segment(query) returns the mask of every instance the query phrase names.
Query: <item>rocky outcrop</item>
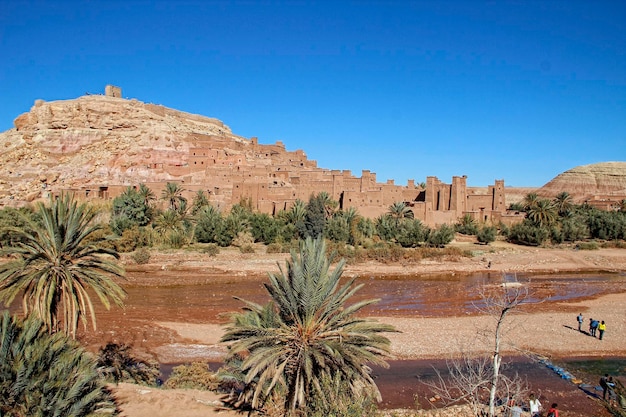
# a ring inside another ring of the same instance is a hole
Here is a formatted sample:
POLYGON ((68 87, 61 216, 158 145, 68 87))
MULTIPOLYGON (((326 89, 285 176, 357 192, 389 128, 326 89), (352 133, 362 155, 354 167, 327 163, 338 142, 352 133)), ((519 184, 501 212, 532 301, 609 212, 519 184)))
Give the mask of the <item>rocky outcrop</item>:
POLYGON ((155 165, 181 166, 187 163, 189 151, 197 138, 206 136, 219 137, 230 143, 247 144, 249 140, 234 135, 229 128, 219 120, 169 109, 162 106, 100 95, 91 95, 72 100, 48 102, 37 100, 30 111, 17 117, 14 122, 15 128, 0 134, 0 205, 8 204, 8 200, 28 201, 39 197, 45 188, 79 188, 88 184, 132 184, 173 180, 177 177, 164 170, 148 169, 155 165))
POLYGON ((590 199, 594 196, 626 196, 626 162, 605 162, 575 167, 557 176, 537 191, 539 195, 551 198, 564 191, 568 192, 572 197, 575 202, 580 203, 590 199))

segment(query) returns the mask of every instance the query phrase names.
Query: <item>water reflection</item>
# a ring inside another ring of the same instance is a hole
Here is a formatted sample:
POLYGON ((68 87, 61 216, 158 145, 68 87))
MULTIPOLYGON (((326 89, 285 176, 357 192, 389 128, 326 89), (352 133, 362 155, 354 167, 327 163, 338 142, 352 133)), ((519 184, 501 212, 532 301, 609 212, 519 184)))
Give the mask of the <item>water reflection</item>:
MULTIPOLYGON (((471 275, 449 275, 422 277, 361 277, 355 282, 364 286, 353 296, 353 301, 379 298, 379 302, 365 308, 362 313, 369 315, 435 317, 475 313, 480 306, 480 289, 487 285, 499 285, 504 280, 501 274, 475 274, 471 275)), ((235 282, 217 282, 213 284, 178 286, 148 287, 127 287, 126 314, 133 317, 159 321, 221 321, 220 313, 239 310, 243 306, 242 302, 233 298, 235 296, 258 303, 265 303, 269 298, 263 284, 268 281, 264 278, 235 282)), ((626 277, 618 274, 602 274, 590 275, 573 274, 565 276, 526 275, 506 276, 506 281, 516 280, 530 289, 530 303, 542 300, 555 301, 572 300, 626 289, 626 277)))

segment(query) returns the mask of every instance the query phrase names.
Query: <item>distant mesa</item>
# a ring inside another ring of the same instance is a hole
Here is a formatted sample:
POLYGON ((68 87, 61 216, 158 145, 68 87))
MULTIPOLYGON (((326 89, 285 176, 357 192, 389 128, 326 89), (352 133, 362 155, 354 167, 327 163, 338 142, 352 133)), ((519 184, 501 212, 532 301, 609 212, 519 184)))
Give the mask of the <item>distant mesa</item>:
MULTIPOLYGON (((345 209, 355 207, 362 216, 375 217, 386 212, 393 203, 401 201, 411 208, 417 218, 429 225, 452 223, 467 213, 479 221, 512 223, 518 221, 523 214, 508 211, 507 207, 535 189, 504 188, 504 180, 497 180, 490 187, 467 187, 467 176, 456 176, 447 184, 432 176, 425 176, 425 189, 410 179, 406 185, 396 185, 392 179, 379 184, 374 173, 364 169, 359 177, 346 170, 331 170, 318 167, 316 161, 308 159, 303 150, 287 151, 283 143, 260 144, 257 139, 238 136, 220 120, 122 97, 122 88, 108 85, 104 94, 88 95, 70 100, 50 101, 36 100, 31 110, 15 118, 14 128, 0 134, 0 205, 21 205, 65 191, 73 192, 77 197, 92 200, 111 199, 122 193, 126 187, 147 184, 158 196, 167 182, 178 182, 186 191, 186 197, 191 198, 199 190, 205 191, 213 204, 225 210, 246 198, 259 212, 274 213, 289 208, 297 199, 308 201, 310 195, 325 191, 345 209)), ((580 197, 624 189, 624 163, 605 163, 612 168, 601 175, 596 170, 592 180, 573 169, 551 181, 540 191, 548 194, 565 189, 580 197)))
POLYGON ((610 209, 609 206, 626 198, 626 162, 603 162, 594 164, 580 166, 573 168, 558 175, 538 190, 537 194, 547 197, 553 197, 566 190, 577 204, 586 203, 604 209, 610 209))

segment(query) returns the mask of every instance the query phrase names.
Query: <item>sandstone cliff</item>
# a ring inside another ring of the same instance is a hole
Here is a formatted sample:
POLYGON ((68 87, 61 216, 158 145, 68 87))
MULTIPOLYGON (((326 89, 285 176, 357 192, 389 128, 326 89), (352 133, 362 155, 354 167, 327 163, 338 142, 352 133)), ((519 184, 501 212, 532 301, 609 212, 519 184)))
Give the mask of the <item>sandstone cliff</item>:
POLYGON ((605 162, 575 167, 557 176, 542 187, 537 192, 540 196, 553 197, 563 191, 568 192, 577 203, 592 199, 596 196, 604 196, 608 197, 613 196, 617 199, 626 197, 626 162, 605 162))
POLYGON ((153 166, 181 166, 187 164, 190 147, 209 136, 222 138, 229 143, 248 144, 249 140, 236 136, 219 120, 186 113, 138 101, 97 95, 91 95, 72 100, 48 102, 37 100, 31 111, 16 118, 14 122, 15 128, 0 134, 0 147, 3 151, 0 157, 0 205, 7 204, 7 200, 30 201, 41 196, 43 189, 55 189, 79 188, 88 184, 136 184, 142 182, 162 182, 178 178, 164 169, 149 169, 153 166))

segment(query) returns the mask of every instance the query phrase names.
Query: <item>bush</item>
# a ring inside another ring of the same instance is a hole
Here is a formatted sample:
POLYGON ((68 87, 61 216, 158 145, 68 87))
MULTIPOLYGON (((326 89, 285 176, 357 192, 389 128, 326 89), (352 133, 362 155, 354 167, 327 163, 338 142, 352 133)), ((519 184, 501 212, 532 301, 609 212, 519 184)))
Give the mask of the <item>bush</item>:
POLYGON ((335 216, 327 221, 324 230, 324 236, 328 239, 334 242, 341 242, 346 243, 350 238, 350 227, 345 218, 339 216, 335 216))
POLYGON ((140 248, 131 254, 131 258, 135 263, 140 265, 147 264, 151 258, 151 254, 149 250, 145 248, 140 248))
POLYGON ((141 228, 138 226, 134 226, 124 230, 122 233, 121 237, 113 241, 115 248, 118 252, 124 253, 131 252, 140 247, 149 246, 149 232, 145 228, 141 228))
POLYGON ((250 254, 255 253, 255 251, 254 246, 250 244, 245 244, 247 245, 240 246, 240 248, 239 249, 241 253, 246 254, 250 254))
POLYGON ((594 241, 589 241, 591 242, 582 242, 577 245, 577 248, 581 250, 597 250, 600 248, 599 247, 598 243, 594 241))
POLYGON ((178 230, 174 230, 167 235, 166 242, 171 248, 175 249, 179 249, 186 245, 188 241, 187 237, 184 232, 178 230))
POLYGON ((467 235, 476 235, 479 233, 479 229, 478 225, 474 219, 469 214, 465 214, 454 226, 455 231, 467 235))
POLYGON ((240 247, 241 248, 245 246, 250 246, 254 243, 255 239, 249 231, 245 231, 243 232, 239 232, 235 238, 232 241, 231 245, 236 247, 240 247))
POLYGON ((259 214, 256 213, 250 216, 250 222, 251 232, 254 238, 255 242, 261 242, 267 244, 274 243, 278 237, 280 227, 279 222, 272 217, 265 213, 259 214))
POLYGON ((454 239, 454 228, 446 224, 443 224, 438 228, 431 231, 427 238, 427 242, 430 246, 439 247, 443 247, 449 243, 454 239))
POLYGON ((548 229, 538 226, 527 220, 525 220, 520 223, 513 225, 510 229, 508 240, 513 243, 531 246, 540 246, 547 240, 550 235, 550 231, 548 229))
POLYGON ((321 389, 323 394, 316 392, 312 392, 312 398, 307 402, 306 411, 306 416, 311 417, 372 417, 377 415, 377 409, 375 395, 373 391, 363 388, 355 395, 348 381, 342 380, 337 376, 332 376, 324 375, 321 379, 321 389))
POLYGON ((156 385, 157 379, 160 374, 159 364, 155 362, 148 362, 134 357, 130 354, 131 346, 124 344, 109 343, 100 349, 97 361, 101 375, 109 382, 117 383, 122 382, 126 382, 149 385, 156 385))
POLYGON ((190 364, 174 367, 172 373, 165 383, 165 387, 172 389, 180 388, 185 389, 216 390, 219 385, 219 381, 215 373, 211 372, 207 363, 199 362, 195 362, 190 364))
POLYGON ((381 262, 385 263, 392 262, 396 262, 403 258, 404 251, 402 247, 391 244, 381 242, 376 244, 367 250, 367 254, 368 258, 381 262))
POLYGON ((202 250, 202 253, 206 254, 210 256, 215 256, 219 254, 220 250, 218 245, 214 243, 209 243, 211 244, 207 244, 202 250))
POLYGON ((103 416, 116 414, 115 400, 106 387, 104 379, 98 374, 96 360, 78 344, 61 333, 49 334, 41 322, 32 316, 24 321, 5 312, 0 318, 0 411, 3 416, 78 417, 97 415, 103 416))
POLYGON ((488 244, 496 240, 496 234, 497 232, 495 227, 486 227, 488 226, 484 227, 478 232, 477 237, 478 242, 488 244))
POLYGON ((611 248, 626 249, 626 241, 612 240, 614 241, 603 242, 601 245, 602 248, 611 248))
POLYGON ((266 249, 266 253, 270 254, 277 253, 285 253, 285 251, 283 249, 283 245, 282 245, 279 243, 272 243, 268 245, 266 249))

